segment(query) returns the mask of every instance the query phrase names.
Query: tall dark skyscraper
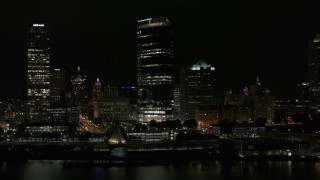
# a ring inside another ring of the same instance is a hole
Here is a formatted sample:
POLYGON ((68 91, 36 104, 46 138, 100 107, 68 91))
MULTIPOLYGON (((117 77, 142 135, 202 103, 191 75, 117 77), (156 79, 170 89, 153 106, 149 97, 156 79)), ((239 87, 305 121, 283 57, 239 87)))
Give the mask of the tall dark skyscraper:
POLYGON ((76 103, 80 111, 81 118, 82 117, 88 117, 89 113, 89 109, 88 105, 89 101, 89 95, 88 80, 88 76, 86 71, 80 69, 80 66, 78 66, 77 70, 72 72, 71 79, 72 91, 74 99, 73 98, 74 103, 76 103))
POLYGON ((80 66, 78 66, 77 70, 72 72, 71 78, 72 90, 75 97, 75 101, 81 101, 85 99, 88 99, 88 92, 89 94, 88 85, 88 77, 87 72, 80 69, 80 66))
POLYGON ((218 107, 220 103, 219 98, 219 94, 217 93, 216 82, 216 77, 215 68, 202 59, 194 65, 192 67, 182 68, 180 72, 180 89, 181 93, 180 102, 181 116, 182 120, 193 119, 195 118, 195 113, 200 109, 204 109, 209 110, 209 108, 218 107))
POLYGON ((47 110, 50 105, 50 24, 34 24, 28 24, 27 58, 27 99, 29 118, 32 121, 42 121, 47 120, 47 110))
POLYGON ((172 110, 173 100, 173 85, 174 81, 173 72, 173 62, 174 58, 173 45, 173 34, 169 20, 165 17, 159 16, 157 17, 152 17, 138 20, 137 29, 137 71, 138 75, 137 79, 138 89, 138 117, 140 122, 147 123, 151 120, 161 121, 173 118, 172 110))
POLYGON ((66 72, 60 69, 53 69, 55 70, 51 71, 50 82, 50 102, 54 104, 61 103, 62 97, 60 96, 64 95, 66 87, 66 72))
POLYGON ((313 40, 309 41, 309 54, 308 71, 309 91, 309 107, 316 110, 320 108, 320 34, 318 33, 313 40))

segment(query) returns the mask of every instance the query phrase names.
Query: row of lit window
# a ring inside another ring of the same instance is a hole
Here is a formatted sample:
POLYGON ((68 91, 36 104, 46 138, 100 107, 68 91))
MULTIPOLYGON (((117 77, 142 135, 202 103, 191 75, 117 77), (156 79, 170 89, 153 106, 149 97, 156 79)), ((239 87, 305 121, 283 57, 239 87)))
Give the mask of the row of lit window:
MULTIPOLYGON (((51 56, 49 54, 45 53, 28 53, 28 57, 32 58, 48 58, 51 56)), ((45 60, 47 59, 43 59, 45 60)))
POLYGON ((157 55, 151 56, 141 56, 137 58, 139 59, 146 59, 151 58, 160 57, 158 53, 157 55))
POLYGON ((153 57, 149 55, 160 55, 165 54, 172 55, 172 53, 170 52, 163 52, 157 51, 159 52, 155 52, 143 53, 139 53, 140 57, 142 58, 153 57))
POLYGON ((158 78, 157 79, 153 78, 149 78, 147 79, 143 79, 142 83, 143 82, 144 83, 157 82, 161 82, 159 83, 164 82, 173 82, 173 80, 172 79, 158 78))
POLYGON ((164 111, 143 111, 144 114, 166 114, 166 112, 164 111))
POLYGON ((39 98, 41 97, 41 98, 45 99, 49 97, 49 94, 33 93, 35 94, 28 94, 28 97, 35 96, 39 98))
POLYGON ((147 43, 143 44, 139 44, 139 46, 143 47, 154 46, 152 45, 157 45, 159 43, 147 43))
POLYGON ((153 67, 166 66, 173 67, 173 65, 171 64, 149 64, 145 65, 141 65, 140 67, 153 67))
POLYGON ((32 70, 35 69, 48 69, 48 73, 49 71, 50 66, 46 65, 38 65, 39 64, 41 63, 37 63, 37 65, 36 64, 30 64, 28 65, 28 69, 32 70))
POLYGON ((172 84, 172 81, 161 81, 159 82, 146 82, 140 84, 142 85, 165 85, 172 84))
POLYGON ((29 79, 30 77, 37 78, 49 78, 50 76, 50 74, 48 73, 44 73, 40 74, 30 74, 28 75, 29 79))
POLYGON ((31 92, 29 93, 34 92, 38 92, 49 93, 50 91, 50 89, 30 89, 29 87, 28 92, 28 93, 31 92))
POLYGON ((42 73, 48 73, 48 70, 44 70, 43 69, 39 70, 29 70, 26 72, 35 72, 33 73, 42 72, 40 73, 44 72, 42 73))
POLYGON ((151 79, 158 78, 169 79, 173 79, 173 77, 171 76, 147 76, 143 78, 146 79, 151 79))
POLYGON ((29 83, 30 82, 49 82, 50 81, 49 77, 45 76, 36 76, 38 77, 34 76, 28 76, 29 83))
POLYGON ((168 22, 155 22, 157 23, 153 23, 141 25, 136 28, 138 29, 151 28, 155 27, 166 26, 170 26, 170 23, 168 22))
MULTIPOLYGON (((154 48, 156 49, 150 49, 140 50, 139 53, 154 52, 163 52, 161 51, 166 52, 167 51, 172 52, 172 50, 168 49, 154 48)), ((148 43, 151 44, 156 44, 154 43, 148 43)))
POLYGON ((166 53, 170 54, 174 53, 170 50, 164 49, 154 49, 150 50, 140 50, 138 53, 138 55, 146 55, 155 54, 159 54, 163 53, 162 54, 166 53))
POLYGON ((27 51, 30 52, 43 52, 44 50, 44 48, 38 49, 29 48, 27 51))
POLYGON ((154 36, 152 35, 143 35, 136 37, 139 39, 140 38, 144 38, 154 36))

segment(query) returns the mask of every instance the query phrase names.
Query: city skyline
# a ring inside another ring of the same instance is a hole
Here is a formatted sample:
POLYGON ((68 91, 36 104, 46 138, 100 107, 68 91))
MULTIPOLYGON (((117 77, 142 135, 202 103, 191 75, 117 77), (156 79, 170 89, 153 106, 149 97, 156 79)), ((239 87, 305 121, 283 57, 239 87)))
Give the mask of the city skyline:
POLYGON ((68 2, 63 4, 47 2, 39 3, 32 1, 27 3, 23 2, 18 8, 11 1, 1 13, 1 19, 6 26, 0 30, 3 37, 0 54, 0 59, 4 63, 3 69, 17 69, 8 73, 4 70, 0 75, 0 81, 9 86, 3 89, 1 98, 20 98, 26 93, 27 51, 27 23, 47 22, 51 24, 52 43, 51 56, 51 67, 72 71, 79 65, 89 73, 89 85, 93 86, 95 78, 99 77, 103 85, 109 84, 113 85, 136 84, 136 24, 139 17, 160 14, 166 15, 172 23, 174 29, 176 54, 175 52, 176 68, 190 67, 202 58, 217 69, 217 83, 221 85, 223 89, 227 88, 240 93, 242 88, 254 83, 255 76, 259 76, 263 85, 269 88, 271 93, 278 97, 295 95, 298 83, 307 81, 308 41, 314 37, 316 33, 320 31, 320 24, 315 23, 320 19, 320 15, 313 4, 276 4, 271 2, 267 4, 260 4, 249 2, 218 2, 212 5, 207 2, 201 2, 197 4, 193 1, 184 1, 174 2, 166 1, 130 3, 124 7, 119 3, 110 4, 99 2, 68 2))

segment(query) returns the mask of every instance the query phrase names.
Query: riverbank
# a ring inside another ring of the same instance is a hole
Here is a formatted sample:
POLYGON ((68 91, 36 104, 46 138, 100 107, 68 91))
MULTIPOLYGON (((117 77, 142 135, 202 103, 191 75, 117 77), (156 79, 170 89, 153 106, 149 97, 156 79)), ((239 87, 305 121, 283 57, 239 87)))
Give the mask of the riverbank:
MULTIPOLYGON (((196 160, 219 160, 228 161, 239 160, 250 161, 254 160, 265 161, 320 161, 320 156, 317 154, 311 154, 303 153, 294 149, 282 149, 274 150, 268 143, 265 149, 261 149, 261 145, 257 146, 257 142, 262 142, 260 138, 260 141, 255 141, 254 145, 259 148, 259 150, 255 149, 239 148, 239 141, 228 140, 210 141, 169 142, 147 143, 136 142, 120 145, 111 145, 104 143, 79 142, 75 143, 50 142, 44 143, 0 143, 0 159, 5 160, 76 160, 93 160, 110 162, 124 162, 128 163, 141 162, 170 162, 196 160)), ((253 140, 249 140, 245 145, 251 148, 252 144, 247 144, 253 140)))

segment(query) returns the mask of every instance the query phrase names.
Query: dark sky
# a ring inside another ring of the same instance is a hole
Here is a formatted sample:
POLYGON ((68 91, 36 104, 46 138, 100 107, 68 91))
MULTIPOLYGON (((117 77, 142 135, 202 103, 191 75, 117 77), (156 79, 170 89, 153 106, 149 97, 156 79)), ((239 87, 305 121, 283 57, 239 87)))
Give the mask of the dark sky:
POLYGON ((117 85, 130 84, 136 84, 136 66, 135 25, 138 17, 156 14, 163 14, 169 17, 173 25, 175 35, 176 61, 176 68, 190 66, 202 58, 217 68, 217 80, 223 89, 228 88, 239 93, 241 88, 254 83, 256 75, 260 76, 262 83, 270 89, 271 93, 277 96, 290 96, 295 95, 297 82, 307 81, 307 43, 320 29, 320 9, 317 3, 307 3, 303 1, 297 3, 289 2, 256 1, 224 0, 192 0, 124 1, 107 1, 79 0, 51 1, 47 0, 37 1, 28 0, 19 2, 15 1, 10 1, 0 6, 0 18, 1 22, 0 35, 0 58, 2 70, 0 76, 2 98, 14 97, 19 99, 26 91, 26 58, 27 22, 50 22, 52 29, 52 67, 61 68, 68 70, 75 69, 79 65, 89 72, 90 83, 99 76, 103 84, 117 85))

